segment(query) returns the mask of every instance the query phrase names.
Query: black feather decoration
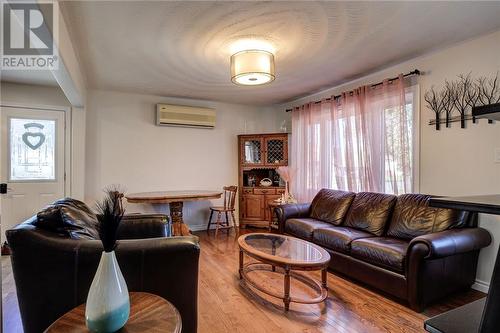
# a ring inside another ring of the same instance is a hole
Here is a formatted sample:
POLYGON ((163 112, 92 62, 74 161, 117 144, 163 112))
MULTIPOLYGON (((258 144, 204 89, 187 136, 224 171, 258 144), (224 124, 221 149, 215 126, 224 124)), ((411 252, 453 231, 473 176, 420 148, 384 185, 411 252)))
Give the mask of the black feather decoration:
POLYGON ((116 246, 117 234, 117 230, 124 214, 124 210, 122 204, 123 193, 119 189, 117 186, 112 186, 104 189, 105 195, 102 201, 97 203, 97 218, 99 222, 99 235, 105 252, 110 252, 114 250, 116 246))

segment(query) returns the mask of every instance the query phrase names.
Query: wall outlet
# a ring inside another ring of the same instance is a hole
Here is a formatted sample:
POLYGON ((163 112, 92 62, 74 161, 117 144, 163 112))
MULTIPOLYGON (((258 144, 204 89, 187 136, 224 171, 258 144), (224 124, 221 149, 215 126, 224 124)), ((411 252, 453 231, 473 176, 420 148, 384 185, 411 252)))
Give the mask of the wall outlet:
POLYGON ((494 162, 496 163, 500 163, 500 148, 495 148, 494 153, 494 162))

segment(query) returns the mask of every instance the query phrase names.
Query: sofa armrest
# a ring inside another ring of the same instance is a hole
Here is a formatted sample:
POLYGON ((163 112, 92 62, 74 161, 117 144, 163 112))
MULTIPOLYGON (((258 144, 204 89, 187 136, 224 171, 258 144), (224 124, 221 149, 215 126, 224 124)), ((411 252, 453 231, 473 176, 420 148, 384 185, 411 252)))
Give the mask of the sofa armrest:
POLYGON ((152 238, 165 237, 169 236, 168 227, 168 216, 163 214, 135 214, 131 215, 125 215, 117 230, 117 239, 139 239, 152 238))
POLYGON ((408 286, 408 301, 412 309, 419 312, 423 311, 426 305, 450 293, 470 286, 475 281, 477 262, 480 249, 487 246, 491 243, 491 236, 487 230, 480 228, 465 228, 461 229, 452 229, 420 236, 411 240, 407 250, 406 275, 408 286))
POLYGON ((487 246, 491 243, 491 236, 489 232, 482 228, 464 228, 462 229, 452 229, 440 232, 419 236, 413 239, 410 243, 408 251, 411 251, 417 244, 421 244, 427 247, 427 249, 424 258, 440 258, 468 252, 478 250, 487 246))
POLYGON ((156 238, 136 240, 119 240, 115 251, 121 269, 129 287, 129 291, 143 291, 158 295, 168 300, 178 309, 182 319, 182 332, 191 333, 197 333, 197 320, 199 256, 200 252, 198 237, 194 236, 180 237, 156 238))
POLYGON ((287 204, 281 205, 275 208, 275 212, 278 219, 279 231, 281 233, 285 232, 284 231, 285 222, 287 219, 294 218, 308 217, 310 213, 310 209, 311 205, 310 203, 302 203, 298 204, 287 204))

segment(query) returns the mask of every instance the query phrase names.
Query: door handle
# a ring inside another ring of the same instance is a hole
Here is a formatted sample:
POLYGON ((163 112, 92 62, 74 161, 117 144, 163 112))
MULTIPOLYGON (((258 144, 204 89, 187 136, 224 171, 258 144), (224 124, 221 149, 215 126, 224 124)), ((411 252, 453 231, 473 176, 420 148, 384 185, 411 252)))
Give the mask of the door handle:
POLYGON ((13 190, 12 189, 7 187, 7 183, 0 183, 0 194, 5 194, 9 191, 13 190))

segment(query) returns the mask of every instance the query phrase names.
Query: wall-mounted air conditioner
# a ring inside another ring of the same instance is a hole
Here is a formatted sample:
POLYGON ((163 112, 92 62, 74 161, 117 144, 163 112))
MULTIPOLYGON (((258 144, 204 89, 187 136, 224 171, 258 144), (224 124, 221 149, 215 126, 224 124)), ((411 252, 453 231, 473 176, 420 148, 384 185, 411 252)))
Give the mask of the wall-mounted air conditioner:
POLYGON ((208 128, 214 128, 216 120, 216 113, 214 109, 198 107, 185 106, 179 105, 157 104, 157 119, 156 124, 160 126, 176 126, 208 128))

